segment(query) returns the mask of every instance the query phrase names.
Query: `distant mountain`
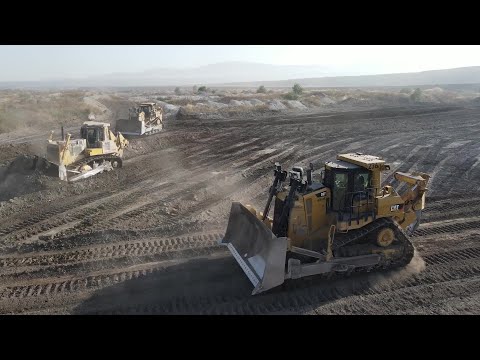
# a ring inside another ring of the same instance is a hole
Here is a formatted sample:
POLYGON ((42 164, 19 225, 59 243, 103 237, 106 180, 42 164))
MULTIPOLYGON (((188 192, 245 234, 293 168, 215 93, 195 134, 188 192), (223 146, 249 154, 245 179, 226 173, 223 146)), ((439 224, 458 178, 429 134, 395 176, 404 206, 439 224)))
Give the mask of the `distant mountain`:
POLYGON ((458 84, 475 84, 480 83, 480 66, 407 73, 350 76, 336 76, 335 69, 319 66, 298 66, 274 65, 245 62, 225 62, 193 68, 180 69, 176 68, 159 68, 137 73, 115 73, 89 77, 81 79, 59 79, 47 81, 12 82, 0 82, 0 88, 64 88, 87 87, 142 87, 146 86, 165 87, 202 85, 229 86, 257 86, 261 84, 270 87, 291 87, 295 82, 307 87, 368 87, 391 86, 435 85, 458 84))
POLYGON ((310 78, 301 78, 279 81, 260 81, 249 83, 236 83, 224 84, 230 86, 257 86, 261 84, 270 87, 290 87, 297 83, 306 87, 371 87, 394 86, 436 85, 457 84, 480 84, 480 66, 473 67, 467 67, 439 70, 433 70, 420 72, 371 75, 353 76, 320 77, 310 78))
POLYGON ((293 78, 331 75, 333 70, 320 66, 304 66, 274 65, 245 62, 224 62, 192 68, 163 68, 151 69, 143 72, 127 73, 113 73, 100 76, 93 76, 81 79, 57 79, 48 81, 28 82, 16 82, 0 83, 0 87, 44 87, 106 87, 127 86, 131 87, 152 86, 188 86, 230 82, 250 82, 259 80, 266 81, 275 81, 293 78))
POLYGON ((139 73, 124 73, 108 74, 103 76, 86 79, 85 81, 113 85, 121 84, 124 85, 157 85, 161 86, 202 85, 206 85, 215 83, 236 82, 247 82, 260 80, 267 81, 284 80, 290 78, 321 76, 332 75, 328 68, 319 66, 298 66, 276 65, 242 62, 225 62, 223 63, 212 64, 194 68, 179 69, 165 68, 153 69, 139 73))

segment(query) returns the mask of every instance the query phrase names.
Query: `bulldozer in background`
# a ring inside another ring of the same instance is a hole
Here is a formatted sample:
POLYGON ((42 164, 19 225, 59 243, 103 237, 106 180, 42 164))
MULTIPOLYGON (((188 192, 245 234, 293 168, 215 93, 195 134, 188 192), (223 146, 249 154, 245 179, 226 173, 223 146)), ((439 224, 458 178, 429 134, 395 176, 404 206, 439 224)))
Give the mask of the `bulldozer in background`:
POLYGON ((128 145, 128 141, 123 137, 121 133, 114 134, 110 129, 111 124, 93 121, 85 121, 80 130, 81 139, 73 139, 69 132, 65 137, 63 127, 62 128, 62 140, 58 141, 53 141, 53 130, 48 141, 46 158, 48 162, 58 166, 60 179, 65 181, 72 182, 90 177, 96 174, 118 168, 122 166, 123 151, 128 145))
POLYGON ((137 107, 129 109, 129 115, 128 119, 120 119, 116 121, 115 132, 119 132, 126 136, 146 136, 158 133, 163 129, 163 109, 154 102, 147 103, 142 103, 137 107))
POLYGON ((276 162, 273 184, 270 188, 268 200, 263 212, 259 212, 250 205, 245 206, 238 202, 232 204, 226 233, 220 244, 226 245, 254 287, 252 296, 279 286, 287 279, 295 279, 318 274, 351 273, 355 271, 367 271, 396 268, 407 265, 413 257, 414 249, 409 237, 419 225, 422 211, 425 206, 425 195, 430 175, 420 172, 406 173, 396 172, 393 177, 407 189, 400 194, 390 185, 382 185, 382 172, 391 169, 382 158, 358 153, 339 154, 335 161, 326 162, 320 181, 312 181, 313 164, 306 171, 301 167, 294 167, 288 173, 276 162), (268 216, 274 198, 273 218, 268 216))

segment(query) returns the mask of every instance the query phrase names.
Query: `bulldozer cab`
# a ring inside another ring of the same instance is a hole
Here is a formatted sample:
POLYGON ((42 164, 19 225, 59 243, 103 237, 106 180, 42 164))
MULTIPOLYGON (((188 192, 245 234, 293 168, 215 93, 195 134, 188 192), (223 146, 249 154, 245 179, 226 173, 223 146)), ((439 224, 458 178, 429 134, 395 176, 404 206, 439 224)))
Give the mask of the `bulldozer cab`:
POLYGON ((155 109, 156 111, 155 105, 157 104, 153 103, 141 103, 139 107, 139 110, 140 112, 144 112, 146 117, 148 118, 149 117, 155 115, 155 109))
POLYGON ((152 107, 151 105, 144 105, 142 104, 139 109, 140 109, 140 112, 144 112, 146 116, 149 116, 151 111, 152 107))
POLYGON ((89 122, 85 122, 81 129, 81 138, 86 140, 86 148, 101 148, 101 142, 106 140, 105 134, 108 130, 107 126, 103 123, 89 122))
MULTIPOLYGON (((331 189, 330 211, 332 211, 344 214, 362 216, 362 211, 359 211, 361 202, 364 201, 373 205, 374 190, 372 186, 372 171, 371 171, 360 166, 343 161, 339 160, 325 163, 324 185, 331 189)), ((371 213, 372 209, 368 206, 362 209, 371 213)))
POLYGON ((360 153, 339 154, 336 160, 325 163, 324 185, 331 189, 332 196, 329 211, 337 212, 339 221, 348 221, 349 225, 354 220, 359 220, 362 218, 368 219, 369 215, 374 219, 376 216, 376 203, 375 199, 381 190, 381 172, 385 170, 389 170, 390 166, 381 158, 376 156, 367 155, 360 153))

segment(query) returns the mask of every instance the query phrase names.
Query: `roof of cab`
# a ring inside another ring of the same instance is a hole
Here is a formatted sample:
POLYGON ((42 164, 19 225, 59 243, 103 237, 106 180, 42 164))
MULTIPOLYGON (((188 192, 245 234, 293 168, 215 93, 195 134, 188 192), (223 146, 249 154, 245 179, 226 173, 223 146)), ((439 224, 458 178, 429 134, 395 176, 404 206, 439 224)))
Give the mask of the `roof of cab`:
POLYGON ((363 166, 373 164, 384 164, 385 162, 381 157, 360 153, 355 153, 339 154, 337 157, 338 160, 342 160, 347 162, 356 164, 360 166, 363 166))
POLYGON ((329 161, 324 164, 330 167, 330 168, 341 169, 356 169, 360 168, 360 167, 356 165, 345 161, 340 160, 337 160, 333 161, 329 161))
POLYGON ((84 125, 91 126, 110 126, 110 124, 108 123, 93 121, 86 121, 82 124, 84 125))

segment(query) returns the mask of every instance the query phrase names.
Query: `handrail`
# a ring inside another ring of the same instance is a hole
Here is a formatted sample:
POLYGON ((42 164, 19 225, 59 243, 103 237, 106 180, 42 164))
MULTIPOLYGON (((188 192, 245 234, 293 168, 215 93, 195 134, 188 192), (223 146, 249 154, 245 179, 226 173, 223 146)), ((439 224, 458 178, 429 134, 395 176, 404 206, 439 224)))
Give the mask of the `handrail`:
POLYGON ((342 205, 344 206, 338 210, 343 215, 344 212, 348 216, 348 220, 350 226, 352 220, 356 220, 358 224, 361 217, 366 216, 370 214, 375 218, 376 202, 375 200, 378 189, 374 187, 370 188, 363 190, 344 193, 342 205), (359 200, 366 200, 366 202, 362 201, 358 201, 357 203, 354 203, 355 197, 359 195, 365 197, 359 200), (360 212, 361 207, 366 207, 366 211, 360 212))

